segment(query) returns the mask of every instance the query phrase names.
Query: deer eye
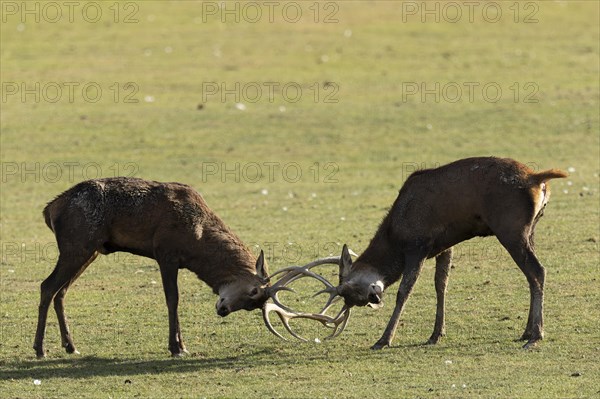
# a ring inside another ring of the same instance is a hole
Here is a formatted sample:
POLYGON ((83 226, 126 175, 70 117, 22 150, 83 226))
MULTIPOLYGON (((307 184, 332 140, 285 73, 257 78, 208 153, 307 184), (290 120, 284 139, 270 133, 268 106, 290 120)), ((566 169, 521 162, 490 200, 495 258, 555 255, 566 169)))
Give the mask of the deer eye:
POLYGON ((249 294, 250 297, 253 297, 257 295, 259 291, 257 287, 254 287, 249 294))

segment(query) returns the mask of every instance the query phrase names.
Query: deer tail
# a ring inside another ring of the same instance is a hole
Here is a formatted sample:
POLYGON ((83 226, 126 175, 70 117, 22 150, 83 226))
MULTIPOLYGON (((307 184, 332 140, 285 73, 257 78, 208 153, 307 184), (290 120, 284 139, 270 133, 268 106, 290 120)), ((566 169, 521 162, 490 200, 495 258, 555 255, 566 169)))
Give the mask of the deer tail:
POLYGON ((50 207, 52 203, 48 203, 44 209, 43 212, 44 217, 46 225, 50 228, 50 230, 54 231, 53 227, 52 226, 52 222, 50 213, 50 207))
POLYGON ((564 178, 568 176, 568 174, 558 169, 552 169, 546 170, 541 172, 530 175, 529 180, 532 185, 539 185, 551 179, 558 178, 564 178))

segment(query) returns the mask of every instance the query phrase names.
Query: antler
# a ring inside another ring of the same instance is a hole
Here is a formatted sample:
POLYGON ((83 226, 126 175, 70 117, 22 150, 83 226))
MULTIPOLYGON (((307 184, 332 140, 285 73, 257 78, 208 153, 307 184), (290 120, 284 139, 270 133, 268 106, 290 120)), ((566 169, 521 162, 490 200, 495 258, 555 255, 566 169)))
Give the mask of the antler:
POLYGON ((285 273, 274 285, 269 288, 269 294, 274 303, 266 302, 263 308, 263 318, 266 326, 272 333, 282 339, 287 340, 283 336, 276 331, 270 322, 269 313, 273 311, 276 312, 287 331, 296 338, 303 341, 309 341, 295 333, 291 328, 289 324, 290 319, 301 318, 316 320, 326 327, 334 329, 333 331, 326 339, 331 339, 337 337, 344 330, 347 325, 350 314, 350 309, 344 305, 337 315, 334 318, 326 314, 333 304, 337 302, 340 298, 337 292, 337 287, 332 284, 324 277, 310 270, 311 268, 325 264, 334 264, 338 265, 340 261, 340 257, 331 257, 327 258, 319 259, 302 266, 291 266, 277 271, 270 277, 285 273), (325 285, 326 288, 316 293, 313 297, 325 293, 329 294, 329 298, 324 306, 319 313, 310 313, 298 312, 281 303, 278 295, 280 291, 287 291, 296 292, 291 288, 287 286, 297 280, 305 277, 310 277, 316 279, 325 285))

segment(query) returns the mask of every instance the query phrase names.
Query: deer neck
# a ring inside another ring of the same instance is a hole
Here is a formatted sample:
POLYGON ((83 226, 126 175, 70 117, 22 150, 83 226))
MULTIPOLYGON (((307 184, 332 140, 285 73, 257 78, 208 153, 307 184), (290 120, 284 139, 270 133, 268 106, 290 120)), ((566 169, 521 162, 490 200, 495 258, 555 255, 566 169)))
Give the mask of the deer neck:
POLYGON ((221 287, 234 281, 241 279, 249 279, 256 274, 254 257, 247 247, 242 243, 240 239, 231 232, 219 230, 213 231, 206 229, 203 233, 202 238, 194 255, 192 265, 190 265, 190 269, 197 274, 199 278, 212 288, 213 292, 217 293, 221 287))
POLYGON ((399 280, 402 274, 404 266, 404 258, 402 252, 397 249, 398 245, 394 246, 386 237, 378 233, 375 236, 365 251, 359 257, 356 261, 356 265, 361 265, 365 268, 370 268, 381 276, 386 287, 399 280))

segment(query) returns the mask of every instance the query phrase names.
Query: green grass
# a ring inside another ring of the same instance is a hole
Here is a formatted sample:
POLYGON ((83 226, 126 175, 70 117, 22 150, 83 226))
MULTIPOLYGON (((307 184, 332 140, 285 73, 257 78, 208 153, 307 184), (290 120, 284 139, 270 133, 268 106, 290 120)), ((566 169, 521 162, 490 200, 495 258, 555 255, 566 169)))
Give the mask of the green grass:
POLYGON ((104 2, 101 22, 87 23, 76 8, 75 22, 20 21, 21 16, 6 15, 1 27, 1 142, 0 389, 1 398, 100 397, 416 397, 549 398, 596 397, 600 391, 599 258, 599 7, 596 1, 536 2, 538 23, 521 22, 533 9, 520 2, 520 23, 513 23, 513 2, 499 2, 504 15, 499 23, 485 22, 478 7, 472 24, 465 5, 460 23, 421 23, 419 15, 403 17, 401 1, 320 3, 320 20, 336 9, 337 23, 313 23, 313 2, 298 2, 304 14, 299 23, 287 23, 278 12, 270 24, 265 13, 262 23, 222 23, 217 15, 203 19, 201 3, 147 1, 120 5, 120 22, 114 23, 111 2, 104 2), (46 342, 49 358, 38 362, 32 349, 40 282, 52 271, 56 257, 55 242, 40 213, 47 200, 87 177, 129 174, 156 180, 185 182, 197 188, 216 212, 250 245, 266 249, 271 270, 338 252, 345 242, 358 253, 364 249, 408 173, 417 165, 428 167, 473 155, 509 156, 539 168, 572 168, 569 178, 552 182, 552 199, 537 229, 537 253, 547 269, 544 342, 535 350, 523 351, 516 340, 524 329, 529 302, 526 280, 494 238, 473 240, 458 246, 449 286, 446 337, 437 347, 422 346, 432 331, 435 309, 432 262, 428 262, 405 311, 392 348, 375 352, 368 349, 381 335, 391 313, 396 284, 389 289, 383 310, 355 309, 346 331, 336 340, 306 344, 279 341, 263 327, 259 312, 239 312, 221 320, 214 312, 215 295, 189 271, 180 273, 180 317, 190 356, 170 360, 167 349, 167 316, 156 262, 122 254, 98 259, 70 289, 66 306, 80 357, 62 352, 55 314, 50 312, 46 342), (304 92, 299 102, 289 102, 277 91, 272 103, 265 92, 257 103, 242 100, 247 110, 237 110, 234 95, 203 98, 203 82, 216 82, 229 88, 255 82, 300 83, 304 92), (97 103, 86 102, 79 91, 69 103, 66 91, 57 103, 6 94, 10 84, 58 82, 97 83, 104 91, 97 103), (402 99, 407 83, 436 84, 497 83, 503 92, 497 102, 486 101, 477 89, 471 102, 466 91, 457 103, 417 95, 402 99), (247 175, 207 175, 208 167, 236 168, 247 175), (126 83, 134 81, 136 104, 125 103, 126 83), (254 182, 251 166, 258 162, 264 174, 254 182), (138 23, 122 23, 133 5, 138 23), (335 86, 337 103, 323 102, 335 86), (534 87, 536 103, 524 102, 534 87), (122 90, 114 100, 115 81, 122 90), (271 180, 268 165, 276 165, 271 180), (521 90, 514 100, 515 82, 521 90), (295 182, 295 168, 303 172, 295 182))

